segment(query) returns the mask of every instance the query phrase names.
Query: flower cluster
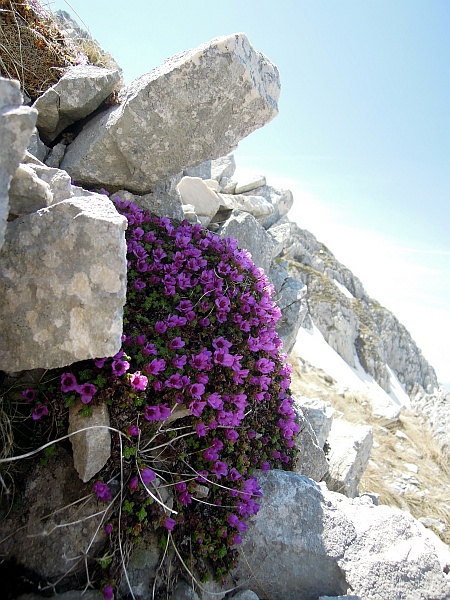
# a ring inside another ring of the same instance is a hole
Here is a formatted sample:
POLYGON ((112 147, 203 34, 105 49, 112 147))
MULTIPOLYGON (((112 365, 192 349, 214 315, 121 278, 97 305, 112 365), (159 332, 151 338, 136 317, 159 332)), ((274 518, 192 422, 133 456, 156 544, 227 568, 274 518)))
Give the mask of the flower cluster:
MULTIPOLYGON (((110 405, 111 424, 126 435, 124 450, 127 498, 122 511, 125 516, 125 534, 139 535, 143 527, 158 524, 168 531, 184 553, 183 541, 188 533, 192 541, 185 553, 194 555, 194 568, 206 573, 206 560, 213 566, 216 577, 221 578, 236 564, 236 546, 247 527, 246 520, 258 512, 260 491, 252 469, 289 468, 295 456, 295 435, 299 430, 289 393, 290 368, 281 352, 281 342, 274 328, 281 312, 271 299, 273 289, 262 269, 256 267, 247 251, 238 249, 236 239, 223 239, 199 226, 185 222, 175 227, 168 218, 158 217, 116 197, 117 208, 128 220, 127 240, 128 286, 121 350, 113 357, 86 361, 63 371, 60 376, 58 393, 66 406, 80 401, 86 411, 96 402, 106 402, 110 405), (175 512, 160 511, 152 499, 161 481, 173 487, 175 512), (216 505, 216 510, 204 509, 216 505)), ((106 477, 118 466, 111 463, 94 484, 94 491, 102 503, 112 500, 106 477)), ((31 390, 24 390, 24 400, 36 402, 31 390)))

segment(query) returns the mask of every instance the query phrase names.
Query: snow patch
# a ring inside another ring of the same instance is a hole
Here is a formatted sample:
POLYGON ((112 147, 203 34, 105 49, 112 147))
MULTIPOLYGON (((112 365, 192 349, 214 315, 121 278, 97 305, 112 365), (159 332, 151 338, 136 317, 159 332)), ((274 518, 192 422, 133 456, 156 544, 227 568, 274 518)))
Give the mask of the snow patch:
POLYGON ((386 393, 370 375, 366 373, 360 363, 356 353, 354 357, 355 363, 355 368, 350 367, 328 344, 317 327, 313 325, 312 329, 300 328, 293 350, 302 358, 314 366, 321 369, 337 381, 339 386, 364 393, 370 399, 374 415, 389 419, 394 419, 398 417, 402 406, 409 406, 409 399, 392 370, 387 367, 390 376, 391 390, 390 394, 386 393))
POLYGON ((350 299, 353 299, 354 297, 350 291, 342 284, 335 279, 333 279, 333 281, 336 286, 344 295, 345 296, 350 299))

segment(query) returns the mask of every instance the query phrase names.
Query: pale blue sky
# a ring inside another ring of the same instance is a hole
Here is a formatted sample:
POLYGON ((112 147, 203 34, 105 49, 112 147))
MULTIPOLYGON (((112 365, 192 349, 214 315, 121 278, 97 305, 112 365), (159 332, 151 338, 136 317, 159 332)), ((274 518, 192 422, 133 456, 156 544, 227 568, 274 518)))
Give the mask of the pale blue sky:
POLYGON ((443 383, 450 385, 450 48, 450 3, 446 0, 280 0, 276 2, 265 0, 169 0, 165 2, 100 0, 56 0, 48 4, 79 15, 102 46, 112 54, 123 69, 127 82, 159 65, 165 58, 221 35, 244 31, 255 48, 265 54, 280 70, 282 86, 279 117, 241 142, 235 155, 240 168, 266 174, 269 183, 285 183, 295 192, 295 220, 322 240, 361 279, 368 292, 396 314, 412 334, 443 383))

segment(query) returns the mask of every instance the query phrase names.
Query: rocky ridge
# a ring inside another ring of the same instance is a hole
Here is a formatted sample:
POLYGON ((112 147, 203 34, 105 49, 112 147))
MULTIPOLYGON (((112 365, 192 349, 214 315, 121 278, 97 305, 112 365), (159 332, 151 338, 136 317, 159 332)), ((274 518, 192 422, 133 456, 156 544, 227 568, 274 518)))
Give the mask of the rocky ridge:
MULTIPOLYGON (((335 328, 339 333, 327 337, 352 362, 352 344, 362 347, 360 360, 387 387, 381 361, 391 355, 406 386, 417 384, 426 394, 434 390, 433 372, 419 357, 401 362, 397 355, 407 342, 393 348, 370 329, 372 322, 381 327, 383 319, 361 316, 333 278, 357 300, 371 305, 359 281, 337 264, 309 233, 302 234, 286 216, 292 204, 292 193, 270 187, 262 177, 249 182, 233 182, 234 160, 228 154, 240 139, 275 116, 279 84, 277 68, 251 47, 245 36, 236 33, 169 60, 160 68, 120 91, 118 106, 90 105, 87 123, 71 145, 67 143, 75 130, 61 133, 52 149, 46 149, 35 132, 29 148, 39 155, 34 158, 26 153, 26 138, 31 136, 30 117, 36 110, 22 107, 16 83, 0 79, 2 137, 15 129, 16 114, 22 115, 19 128, 25 128, 20 151, 2 145, 2 211, 9 214, 0 261, 3 348, 0 367, 7 372, 63 366, 85 358, 113 355, 120 346, 120 325, 126 278, 124 223, 106 197, 72 184, 65 170, 47 166, 42 161, 56 161, 79 183, 119 190, 161 216, 185 217, 225 236, 232 235, 251 252, 256 263, 268 271, 283 315, 278 330, 289 352, 305 316, 306 282, 311 288, 311 297, 325 305, 314 314, 314 303, 309 304, 310 313, 329 334, 335 328), (176 132, 183 109, 168 102, 156 107, 157 123, 150 120, 147 99, 153 85, 161 98, 175 97, 181 80, 196 90, 195 97, 212 98, 226 63, 230 66, 224 103, 219 110, 214 102, 200 107, 188 101, 202 116, 194 115, 215 132, 215 144, 189 130, 183 132, 181 145, 176 132), (138 165, 135 158, 143 150, 140 142, 157 138, 156 147, 167 161, 157 165, 147 159, 138 165), (172 130, 181 151, 176 150, 166 130, 172 130), (214 75, 211 79, 198 69, 204 63, 214 75), (251 114, 233 110, 247 103, 251 114), (335 307, 333 286, 338 290, 339 306, 335 307), (323 275, 317 284, 310 270, 323 275), (360 325, 366 317, 367 332, 360 325)), ((321 479, 327 468, 319 438, 327 439, 328 435, 311 427, 302 415, 313 410, 300 404, 297 409, 304 428, 299 440, 302 457, 294 474, 274 472, 260 478, 267 492, 261 510, 280 519, 252 519, 244 547, 254 581, 250 583, 244 570, 235 574, 247 591, 261 598, 300 598, 308 600, 352 591, 367 600, 390 596, 399 589, 401 599, 445 600, 449 595, 448 567, 420 524, 394 509, 376 507, 369 499, 355 500, 336 495, 303 476, 321 479), (265 557, 251 554, 259 539, 264 540, 265 557), (402 549, 393 566, 390 544, 402 549), (389 530, 390 539, 383 545, 374 541, 385 538, 389 530), (290 580, 283 575, 293 571, 290 580)), ((50 485, 57 497, 53 505, 39 506, 29 512, 22 536, 47 537, 45 565, 9 532, 7 554, 45 579, 59 579, 65 572, 70 553, 60 549, 67 535, 59 536, 65 517, 55 520, 46 535, 35 526, 43 516, 57 510, 67 481, 75 474, 67 455, 58 462, 50 485)), ((130 583, 136 598, 151 598, 151 577, 143 587, 142 554, 130 558, 130 583)), ((91 543, 75 528, 76 552, 82 554, 91 543)), ((69 86, 90 90, 89 73, 79 70, 80 81, 69 86)), ((198 587, 200 598, 225 596, 218 589, 198 587)), ((148 557, 156 552, 150 541, 146 553, 149 577, 157 568, 148 557)), ((74 95, 81 106, 90 102, 82 93, 74 95)), ((46 123, 44 135, 50 144, 53 133, 46 123)), ((35 489, 37 476, 29 478, 29 490, 35 489)), ((63 77, 54 93, 61 94, 65 84, 63 77)), ((187 597, 175 589, 172 598, 187 597)), ((62 126, 54 119, 54 134, 62 126)), ((357 494, 353 479, 351 495, 357 494)))

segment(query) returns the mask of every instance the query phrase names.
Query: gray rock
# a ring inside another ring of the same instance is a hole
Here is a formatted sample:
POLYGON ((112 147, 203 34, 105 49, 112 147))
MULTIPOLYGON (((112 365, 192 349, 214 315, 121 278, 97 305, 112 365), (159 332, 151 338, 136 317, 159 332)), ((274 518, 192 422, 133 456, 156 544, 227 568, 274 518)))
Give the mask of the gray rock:
POLYGON ((269 273, 269 279, 273 283, 275 290, 275 294, 273 299, 282 312, 281 317, 276 326, 276 330, 283 343, 283 352, 289 354, 294 346, 297 336, 299 330, 307 313, 306 297, 307 291, 307 287, 302 283, 289 275, 284 262, 276 262, 271 265, 269 273))
POLYGON ((113 196, 118 196, 124 200, 130 201, 142 208, 148 210, 155 215, 161 217, 165 216, 180 222, 185 218, 181 198, 176 188, 180 180, 180 176, 175 176, 167 181, 156 186, 154 192, 142 195, 133 194, 125 190, 120 190, 113 196))
POLYGON ((34 130, 37 117, 37 112, 33 109, 22 105, 22 98, 18 81, 0 78, 0 249, 4 242, 6 228, 9 211, 9 202, 8 193, 11 180, 24 157, 30 137, 34 130))
POLYGON ((202 179, 211 179, 211 160, 206 160, 200 164, 192 167, 187 168, 183 170, 183 175, 191 177, 198 177, 202 179))
POLYGON ((324 476, 328 471, 328 464, 324 453, 322 449, 318 444, 317 438, 310 424, 304 415, 300 407, 294 403, 294 409, 297 414, 298 422, 301 430, 295 440, 296 447, 298 450, 298 457, 295 465, 294 472, 307 477, 315 481, 321 481, 324 476))
POLYGON ((80 415, 79 412, 84 405, 79 402, 69 408, 69 426, 68 433, 71 434, 70 440, 72 445, 73 453, 74 466, 80 478, 83 482, 87 482, 99 472, 104 466, 110 457, 111 451, 111 435, 108 428, 110 424, 108 408, 104 403, 91 407, 91 415, 88 417, 80 415))
POLYGON ((224 177, 222 177, 220 181, 220 189, 222 193, 227 194, 234 194, 236 188, 237 182, 231 179, 224 177))
MULTIPOLYGON (((292 228, 293 224, 288 221, 284 222, 280 222, 276 224, 268 229, 268 233, 272 236, 274 244, 273 249, 272 259, 274 259, 284 252, 285 249, 288 245, 292 235, 292 228)), ((264 223, 260 220, 261 224, 264 223)))
POLYGON ((48 184, 38 177, 37 173, 31 168, 35 165, 20 164, 14 176, 11 181, 9 193, 10 210, 10 214, 18 216, 35 212, 40 209, 49 206, 53 203, 53 195, 48 184))
POLYGON ((0 350, 0 367, 6 371, 17 371, 38 368, 52 368, 67 365, 83 359, 113 355, 121 348, 122 318, 126 287, 126 247, 124 234, 126 219, 118 214, 112 204, 105 196, 96 195, 85 198, 72 198, 9 223, 3 248, 0 254, 0 336, 2 343, 0 350))
POLYGON ((59 81, 38 98, 32 106, 38 110, 37 128, 43 141, 50 144, 59 134, 70 125, 94 112, 107 97, 117 88, 121 81, 121 71, 117 69, 107 69, 92 65, 77 65, 69 68, 59 81))
POLYGON ((273 213, 273 208, 271 204, 267 202, 264 198, 257 196, 231 195, 218 193, 221 209, 232 210, 237 210, 249 213, 259 220, 273 213))
POLYGON ((77 182, 119 188, 142 193, 150 191, 157 182, 206 160, 223 156, 235 148, 240 140, 275 117, 280 86, 278 71, 267 58, 252 48, 244 33, 215 39, 197 48, 169 58, 158 68, 134 81, 120 92, 119 97, 121 104, 92 119, 68 148, 62 165, 77 182))
POLYGON ((328 439, 330 450, 328 457, 329 463, 329 475, 328 484, 334 489, 352 498, 358 495, 358 485, 369 461, 373 443, 373 435, 372 428, 368 426, 351 424, 341 419, 334 419, 328 439))
POLYGON ((47 157, 45 160, 45 164, 50 167, 59 168, 64 156, 66 149, 67 145, 61 142, 53 147, 49 152, 47 157))
POLYGON ((11 182, 9 195, 10 201, 10 213, 17 216, 31 213, 71 197, 72 193, 70 177, 66 172, 55 168, 50 168, 44 165, 27 162, 26 164, 21 164, 17 170, 11 182))
POLYGON ((251 518, 239 549, 240 565, 235 574, 237 582, 257 593, 264 589, 264 597, 273 600, 314 600, 321 596, 339 597, 349 592, 366 600, 376 600, 398 598, 404 600, 446 600, 449 589, 435 549, 429 541, 422 525, 400 510, 385 506, 376 507, 367 499, 349 499, 342 495, 328 491, 324 483, 319 486, 300 475, 276 470, 257 475, 264 495, 259 501, 261 507, 257 516, 251 518))
POLYGON ((41 140, 38 132, 36 128, 32 134, 29 141, 27 149, 30 153, 36 157, 39 161, 44 162, 45 159, 49 151, 49 149, 41 140))
POLYGON ((344 575, 336 562, 343 558, 347 549, 356 537, 355 529, 349 518, 328 502, 320 488, 307 478, 296 474, 273 470, 257 477, 264 496, 258 501, 261 507, 257 516, 250 519, 248 528, 243 537, 243 544, 238 548, 240 561, 235 580, 257 593, 264 589, 264 597, 273 600, 312 600, 323 594, 337 595, 347 592, 347 584, 344 575))
POLYGON ((48 459, 48 467, 35 466, 27 477, 24 501, 21 507, 21 515, 20 528, 17 524, 17 515, 13 512, 2 521, 2 539, 0 549, 3 557, 16 559, 19 564, 35 572, 45 580, 54 580, 78 574, 84 576, 86 568, 84 554, 88 552, 87 557, 94 556, 106 540, 104 529, 101 525, 103 516, 100 511, 107 506, 98 502, 92 491, 92 486, 82 484, 74 471, 71 455, 57 445, 54 457, 48 459), (82 502, 76 502, 86 497, 82 502))
POLYGON ((183 203, 194 206, 195 212, 198 216, 205 216, 211 219, 219 209, 220 203, 218 196, 203 180, 197 177, 183 177, 177 187, 183 203))
POLYGON ((135 600, 150 600, 153 598, 152 589, 152 585, 161 556, 160 549, 158 547, 158 537, 154 532, 149 532, 142 535, 140 539, 133 547, 127 569, 129 584, 123 576, 120 588, 121 594, 125 597, 129 595, 130 587, 134 596, 135 600))
POLYGON ((412 407, 423 415, 445 453, 450 455, 450 413, 449 409, 450 401, 450 391, 443 386, 439 386, 431 393, 427 393, 417 384, 411 391, 411 395, 412 407))
POLYGON ((265 229, 271 227, 286 215, 292 207, 294 200, 292 192, 289 190, 279 190, 271 186, 264 185, 255 189, 248 193, 264 197, 267 201, 271 203, 273 207, 273 213, 261 222, 265 229))
POLYGON ((228 154, 228 155, 215 159, 211 161, 211 178, 220 181, 224 178, 231 179, 235 173, 236 167, 235 159, 233 154, 228 154))
POLYGON ((171 596, 171 600, 199 600, 199 597, 193 589, 183 580, 179 580, 174 588, 171 596))
POLYGON ((251 590, 242 590, 233 595, 232 598, 235 600, 259 600, 259 599, 256 593, 251 590))
POLYGON ((320 596, 318 600, 363 600, 360 596, 350 595, 343 595, 345 596, 339 595, 341 596, 320 596))
POLYGON ((319 447, 323 448, 325 443, 327 440, 331 430, 334 415, 335 411, 330 403, 324 401, 317 398, 308 398, 303 396, 299 398, 295 398, 295 402, 302 410, 305 416, 311 425, 317 437, 319 447))
POLYGON ((270 267, 272 252, 272 239, 253 216, 247 213, 241 213, 234 210, 231 216, 222 227, 220 231, 221 238, 230 237, 235 238, 238 242, 238 247, 249 251, 255 264, 268 272, 270 267))

